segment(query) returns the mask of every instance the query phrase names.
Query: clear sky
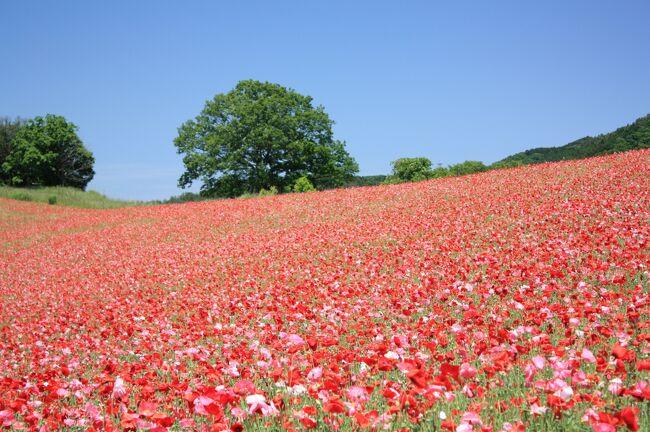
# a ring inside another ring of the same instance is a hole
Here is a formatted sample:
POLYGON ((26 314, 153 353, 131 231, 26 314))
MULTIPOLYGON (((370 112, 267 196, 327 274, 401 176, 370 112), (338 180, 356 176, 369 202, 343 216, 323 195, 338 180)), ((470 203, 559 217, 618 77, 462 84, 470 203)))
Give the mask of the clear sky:
POLYGON ((511 153, 533 147, 561 145, 584 136, 608 132, 650 112, 650 1, 400 1, 106 1, 18 1, 4 2, 0 8, 0 36, 2 43, 0 66, 0 116, 27 117, 49 113, 61 114, 78 125, 81 138, 96 157, 96 177, 88 187, 117 198, 158 199, 181 193, 175 184, 184 167, 172 144, 178 125, 198 114, 207 99, 233 88, 239 80, 249 78, 279 83, 315 98, 336 122, 335 137, 346 141, 363 174, 389 173, 391 161, 399 157, 427 156, 435 163, 449 164, 471 159, 493 162, 511 153))

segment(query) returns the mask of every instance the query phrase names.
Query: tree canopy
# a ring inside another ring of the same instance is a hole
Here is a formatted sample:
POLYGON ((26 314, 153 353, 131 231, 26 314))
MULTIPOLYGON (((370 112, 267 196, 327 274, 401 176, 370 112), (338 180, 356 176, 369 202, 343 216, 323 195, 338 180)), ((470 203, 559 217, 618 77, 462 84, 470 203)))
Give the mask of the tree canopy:
POLYGON ((486 171, 491 168, 478 161, 466 161, 446 167, 440 166, 433 168, 430 160, 425 157, 416 157, 412 158, 401 158, 394 161, 391 164, 393 168, 391 175, 387 177, 384 183, 391 184, 406 182, 413 182, 451 176, 459 176, 486 171))
POLYGON ((14 136, 10 146, 10 150, 1 165, 3 177, 8 184, 15 186, 70 186, 84 189, 94 176, 93 164, 94 158, 91 152, 85 148, 77 133, 78 127, 61 116, 48 114, 44 117, 35 117, 19 127, 14 136))
POLYGON ((311 97, 303 95, 277 84, 250 80, 241 81, 228 93, 216 95, 212 100, 207 101, 203 110, 195 119, 185 122, 178 130, 178 136, 174 141, 178 154, 183 154, 184 172, 179 180, 179 186, 187 187, 197 180, 203 181, 201 190, 204 195, 232 197, 247 193, 256 193, 263 189, 269 190, 273 187, 280 191, 289 191, 300 177, 306 177, 317 189, 322 189, 342 186, 358 171, 358 165, 346 151, 344 142, 334 139, 332 129, 333 122, 321 106, 313 106, 311 97))
POLYGON ((480 161, 473 161, 469 160, 461 163, 451 165, 448 167, 449 175, 455 176, 459 176, 471 174, 485 171, 489 168, 480 161))
POLYGON ((8 117, 2 117, 0 120, 0 183, 8 183, 9 179, 2 167, 3 164, 13 148, 13 141, 19 129, 26 121, 17 117, 14 121, 8 117))
POLYGON ((432 161, 425 157, 415 157, 411 158, 401 158, 391 162, 392 168, 392 175, 387 179, 387 183, 412 182, 425 180, 432 177, 432 161))

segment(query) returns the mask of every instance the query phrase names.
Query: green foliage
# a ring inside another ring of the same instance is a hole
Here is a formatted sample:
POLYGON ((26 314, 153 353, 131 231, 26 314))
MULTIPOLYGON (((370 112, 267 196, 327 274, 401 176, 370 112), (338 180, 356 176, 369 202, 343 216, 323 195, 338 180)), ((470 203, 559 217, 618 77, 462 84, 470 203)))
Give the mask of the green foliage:
POLYGON ((76 125, 66 121, 64 117, 49 114, 44 117, 37 117, 28 121, 17 129, 11 145, 11 150, 2 163, 2 175, 9 184, 16 186, 69 186, 84 189, 94 175, 93 165, 94 158, 91 152, 86 149, 76 133, 77 129, 76 125))
POLYGON ((51 205, 55 205, 57 202, 57 197, 55 196, 50 196, 48 199, 48 204, 51 205))
POLYGON ((321 106, 314 107, 311 98, 276 84, 249 80, 239 82, 233 90, 225 94, 219 94, 207 102, 199 115, 181 126, 174 142, 178 153, 183 155, 185 171, 179 180, 179 186, 186 187, 196 180, 202 180, 202 191, 212 196, 231 197, 239 196, 246 192, 256 192, 274 187, 281 191, 290 188, 301 176, 308 176, 319 189, 343 186, 359 169, 352 157, 346 152, 344 143, 333 138, 332 121, 321 106))
POLYGON ((79 189, 70 187, 19 188, 0 186, 0 198, 5 198, 44 203, 48 203, 54 198, 56 204, 73 207, 103 209, 129 207, 131 206, 151 204, 147 202, 125 201, 111 199, 95 191, 83 191, 79 189))
POLYGON ((393 168, 391 176, 388 177, 385 182, 388 184, 406 182, 410 182, 426 180, 432 178, 432 163, 428 158, 422 157, 416 157, 412 158, 401 158, 394 161, 391 164, 393 168))
POLYGON ((246 192, 237 197, 239 199, 244 199, 255 198, 259 197, 259 194, 254 194, 247 192, 246 192))
POLYGON ((258 196, 263 197, 270 196, 274 196, 278 194, 279 192, 277 188, 278 187, 272 186, 268 189, 264 189, 264 188, 259 191, 258 196))
POLYGON ((522 161, 520 160, 509 160, 507 161, 502 161, 496 162, 488 166, 488 169, 492 170, 495 169, 499 169, 512 168, 519 167, 524 165, 522 161))
POLYGON ((316 191, 316 189, 311 182, 306 176, 301 176, 303 177, 298 178, 294 184, 292 191, 300 193, 305 192, 311 192, 316 191))
POLYGON ((392 162, 393 168, 392 175, 388 176, 384 182, 386 184, 393 184, 405 182, 411 182, 451 176, 458 176, 476 173, 485 171, 489 168, 479 161, 467 161, 446 167, 438 167, 432 169, 430 160, 423 157, 415 158, 402 158, 392 162))
POLYGON ((482 172, 487 170, 488 168, 483 162, 477 161, 466 161, 461 163, 452 165, 448 167, 449 175, 455 176, 459 176, 477 173, 482 172))
POLYGON ((32 196, 27 193, 21 191, 21 192, 12 193, 10 196, 11 199, 23 201, 33 201, 32 196))
POLYGON ((368 176, 355 176, 353 177, 345 183, 344 187, 354 187, 371 186, 375 186, 383 184, 386 180, 388 176, 384 175, 372 175, 368 176))
POLYGON ((596 137, 586 137, 561 147, 531 149, 511 156, 487 166, 481 161, 467 161, 445 167, 438 167, 431 170, 431 162, 426 158, 402 158, 393 162, 393 174, 384 180, 384 184, 390 184, 451 176, 459 176, 482 172, 495 169, 512 168, 530 164, 575 159, 580 159, 594 156, 650 147, 650 114, 637 120, 632 124, 618 129, 614 132, 596 137))
POLYGON ((449 169, 450 168, 439 166, 441 167, 437 167, 431 171, 431 177, 429 178, 439 178, 446 177, 451 175, 449 169))
POLYGON ((638 119, 632 124, 619 128, 613 132, 595 137, 585 137, 561 147, 535 148, 509 156, 495 164, 508 163, 516 163, 524 165, 565 160, 572 160, 644 148, 650 148, 650 114, 638 119))
POLYGON ((25 122, 25 121, 19 118, 12 120, 7 117, 2 117, 0 120, 0 184, 9 183, 11 179, 2 168, 4 162, 11 152, 14 139, 19 129, 25 122))
POLYGON ((189 192, 185 192, 177 196, 173 196, 168 199, 161 202, 165 204, 178 203, 193 202, 202 201, 210 199, 210 197, 205 196, 198 193, 189 192))

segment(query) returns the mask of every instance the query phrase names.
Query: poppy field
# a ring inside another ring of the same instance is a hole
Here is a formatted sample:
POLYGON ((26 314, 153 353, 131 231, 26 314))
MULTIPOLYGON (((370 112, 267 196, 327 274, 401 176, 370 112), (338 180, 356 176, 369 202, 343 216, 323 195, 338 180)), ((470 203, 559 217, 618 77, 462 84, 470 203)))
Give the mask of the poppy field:
POLYGON ((103 210, 78 209, 0 199, 0 426, 8 430, 341 430, 522 431, 527 430, 650 431, 650 150, 589 159, 511 169, 417 183, 257 198, 103 210))

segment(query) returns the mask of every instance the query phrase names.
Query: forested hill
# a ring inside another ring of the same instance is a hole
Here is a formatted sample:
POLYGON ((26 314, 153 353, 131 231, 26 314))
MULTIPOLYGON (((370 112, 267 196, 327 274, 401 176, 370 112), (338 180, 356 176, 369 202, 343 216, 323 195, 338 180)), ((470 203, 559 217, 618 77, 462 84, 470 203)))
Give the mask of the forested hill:
POLYGON ((619 128, 613 132, 593 137, 585 137, 560 147, 536 148, 514 154, 504 159, 499 163, 511 163, 532 164, 565 160, 578 159, 636 149, 650 148, 650 114, 636 120, 633 124, 619 128))

